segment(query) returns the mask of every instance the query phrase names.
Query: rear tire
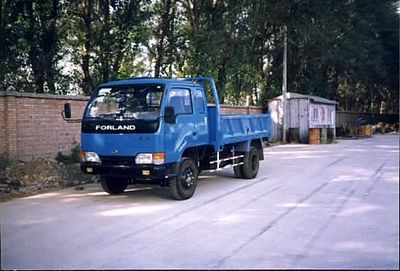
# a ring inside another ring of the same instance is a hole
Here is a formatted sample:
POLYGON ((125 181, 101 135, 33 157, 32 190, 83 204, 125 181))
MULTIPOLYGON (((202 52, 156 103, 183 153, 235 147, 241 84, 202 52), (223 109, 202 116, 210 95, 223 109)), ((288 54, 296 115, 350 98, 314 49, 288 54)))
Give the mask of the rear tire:
POLYGON ((239 166, 234 166, 233 168, 235 177, 238 178, 243 178, 243 165, 237 165, 239 166))
POLYGON ((246 152, 244 156, 244 163, 242 168, 243 178, 250 179, 252 179, 256 177, 258 173, 259 167, 259 157, 257 149, 255 147, 251 147, 249 152, 246 152))
POLYGON ((171 194, 174 199, 179 200, 185 200, 191 198, 194 193, 197 185, 198 175, 198 171, 197 167, 192 159, 188 158, 183 158, 178 171, 177 178, 170 180, 169 185, 169 189, 171 194))
POLYGON ((115 195, 123 193, 125 189, 126 189, 128 184, 127 180, 123 178, 107 177, 101 177, 100 182, 103 189, 103 190, 111 195, 115 195))

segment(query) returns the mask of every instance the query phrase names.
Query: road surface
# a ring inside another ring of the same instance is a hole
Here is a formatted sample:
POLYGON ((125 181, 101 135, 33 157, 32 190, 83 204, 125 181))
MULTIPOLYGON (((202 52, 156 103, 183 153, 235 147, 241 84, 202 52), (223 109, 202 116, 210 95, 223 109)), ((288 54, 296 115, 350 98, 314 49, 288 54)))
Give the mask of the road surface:
POLYGON ((343 268, 399 269, 399 135, 377 135, 372 138, 355 140, 338 140, 338 144, 320 145, 306 145, 292 144, 268 147, 257 178, 253 180, 234 179, 231 169, 210 175, 201 175, 195 196, 188 201, 175 201, 168 198, 168 193, 158 187, 134 186, 122 195, 110 196, 103 192, 98 184, 86 185, 84 190, 79 191, 71 188, 51 193, 17 199, 1 204, 1 269, 82 269, 209 268, 213 269, 244 268, 343 268))

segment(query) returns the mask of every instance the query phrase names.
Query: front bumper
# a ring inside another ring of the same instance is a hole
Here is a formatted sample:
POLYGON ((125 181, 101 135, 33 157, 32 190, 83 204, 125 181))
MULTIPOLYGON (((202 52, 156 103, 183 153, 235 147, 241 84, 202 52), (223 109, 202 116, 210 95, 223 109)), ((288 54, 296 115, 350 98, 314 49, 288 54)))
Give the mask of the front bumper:
POLYGON ((160 165, 139 165, 113 164, 109 164, 90 162, 82 162, 81 165, 81 171, 86 174, 95 175, 109 176, 120 177, 124 177, 133 179, 137 181, 142 180, 146 181, 151 180, 167 180, 176 177, 178 169, 178 163, 171 163, 160 165))

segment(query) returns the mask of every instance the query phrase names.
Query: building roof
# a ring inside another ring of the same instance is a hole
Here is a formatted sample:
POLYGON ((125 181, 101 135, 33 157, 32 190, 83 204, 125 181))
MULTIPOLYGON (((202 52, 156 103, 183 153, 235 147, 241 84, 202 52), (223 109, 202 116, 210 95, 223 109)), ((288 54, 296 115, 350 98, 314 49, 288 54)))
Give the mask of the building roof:
MULTIPOLYGON (((312 102, 326 104, 330 104, 334 105, 338 104, 338 102, 324 98, 318 96, 308 95, 299 94, 299 93, 288 92, 287 94, 286 92, 286 98, 290 100, 291 99, 310 99, 312 102)), ((282 95, 279 96, 274 98, 275 101, 277 99, 280 100, 282 99, 282 95)))

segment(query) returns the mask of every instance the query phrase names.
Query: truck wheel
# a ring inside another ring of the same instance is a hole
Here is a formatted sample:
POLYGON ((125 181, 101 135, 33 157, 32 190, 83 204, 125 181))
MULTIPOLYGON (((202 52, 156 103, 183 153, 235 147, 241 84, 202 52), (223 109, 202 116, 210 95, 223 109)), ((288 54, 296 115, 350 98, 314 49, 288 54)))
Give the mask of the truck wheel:
POLYGON ((239 166, 234 166, 233 168, 235 177, 238 178, 243 178, 243 165, 237 165, 239 166))
POLYGON ((169 189, 174 199, 181 200, 189 199, 194 194, 197 184, 198 174, 198 170, 195 164, 192 159, 188 158, 183 158, 183 159, 179 167, 178 173, 176 178, 171 180, 169 184, 169 189))
POLYGON ((127 187, 128 183, 126 179, 120 178, 101 177, 100 182, 102 187, 104 191, 112 195, 121 194, 127 187))
POLYGON ((257 149, 255 147, 251 147, 250 151, 245 153, 244 158, 244 163, 242 168, 243 174, 243 178, 250 179, 252 179, 256 177, 258 173, 259 167, 259 158, 257 149))

